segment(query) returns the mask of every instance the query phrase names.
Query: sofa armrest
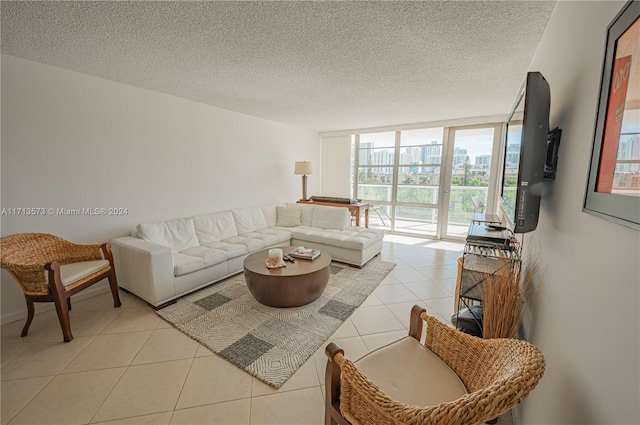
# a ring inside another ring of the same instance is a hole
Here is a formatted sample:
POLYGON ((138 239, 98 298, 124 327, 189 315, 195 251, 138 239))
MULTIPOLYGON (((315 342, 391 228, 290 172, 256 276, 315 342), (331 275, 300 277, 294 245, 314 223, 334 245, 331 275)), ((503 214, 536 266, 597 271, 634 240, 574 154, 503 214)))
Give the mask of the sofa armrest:
POLYGON ((114 258, 116 273, 119 286, 129 291, 155 306, 162 304, 172 298, 175 294, 173 258, 170 247, 128 236, 115 239, 111 242, 114 258))

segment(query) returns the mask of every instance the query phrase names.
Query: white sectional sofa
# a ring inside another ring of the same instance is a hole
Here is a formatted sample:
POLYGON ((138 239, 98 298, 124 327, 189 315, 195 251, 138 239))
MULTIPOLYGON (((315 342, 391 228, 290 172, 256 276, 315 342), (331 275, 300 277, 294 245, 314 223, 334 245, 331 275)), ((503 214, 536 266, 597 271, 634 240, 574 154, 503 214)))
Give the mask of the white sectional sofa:
POLYGON ((188 293, 243 271, 243 260, 248 254, 265 248, 281 246, 306 246, 320 249, 329 253, 334 260, 360 267, 380 252, 383 244, 383 233, 377 230, 351 226, 349 210, 344 208, 304 204, 276 204, 265 206, 244 208, 159 222, 140 224, 130 236, 113 239, 112 244, 118 285, 157 307, 188 293))

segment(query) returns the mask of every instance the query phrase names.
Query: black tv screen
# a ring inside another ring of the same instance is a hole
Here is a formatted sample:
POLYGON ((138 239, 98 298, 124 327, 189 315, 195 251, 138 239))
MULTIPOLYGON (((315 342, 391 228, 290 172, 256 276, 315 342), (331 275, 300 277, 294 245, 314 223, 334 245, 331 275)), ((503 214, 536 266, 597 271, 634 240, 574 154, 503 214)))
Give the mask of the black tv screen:
POLYGON ((547 153, 547 136, 549 132, 550 93, 549 84, 540 72, 529 72, 523 88, 519 93, 513 108, 509 116, 504 143, 504 156, 501 201, 501 210, 507 226, 515 233, 526 233, 536 229, 538 221, 541 197, 543 191, 545 164, 547 153))

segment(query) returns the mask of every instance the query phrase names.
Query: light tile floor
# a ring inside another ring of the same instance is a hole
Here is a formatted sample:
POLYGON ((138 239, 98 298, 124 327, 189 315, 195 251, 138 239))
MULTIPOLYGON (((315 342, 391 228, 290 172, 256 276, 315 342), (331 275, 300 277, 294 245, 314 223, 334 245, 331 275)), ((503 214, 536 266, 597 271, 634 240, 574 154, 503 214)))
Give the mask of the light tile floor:
MULTIPOLYGON (((121 293, 123 308, 113 309, 109 292, 74 304, 70 317, 75 339, 70 343, 64 343, 54 310, 37 314, 26 338, 20 338, 23 320, 3 325, 1 333, 1 424, 7 424, 279 424, 322 424, 324 412, 324 371, 326 363, 323 346, 279 390, 275 390, 215 355, 162 320, 144 302, 129 294, 121 293)), ((433 315, 448 323, 453 311, 457 261, 464 246, 459 243, 386 235, 381 258, 398 264, 374 292, 330 338, 344 347, 347 356, 354 359, 407 334, 410 309, 415 303, 422 304, 433 315)), ((511 414, 504 414, 498 424, 512 424, 511 414)))

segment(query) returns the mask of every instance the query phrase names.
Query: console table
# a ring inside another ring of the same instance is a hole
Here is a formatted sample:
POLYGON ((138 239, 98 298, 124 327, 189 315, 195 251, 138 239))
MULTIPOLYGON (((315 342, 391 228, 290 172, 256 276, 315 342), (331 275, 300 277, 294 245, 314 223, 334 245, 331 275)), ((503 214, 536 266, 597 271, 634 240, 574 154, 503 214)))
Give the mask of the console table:
POLYGON ((355 219, 356 226, 360 226, 360 217, 364 211, 365 227, 368 228, 369 226, 369 212, 370 204, 366 203, 348 203, 308 201, 299 200, 297 203, 308 204, 323 205, 327 206, 348 208, 351 214, 355 219))

